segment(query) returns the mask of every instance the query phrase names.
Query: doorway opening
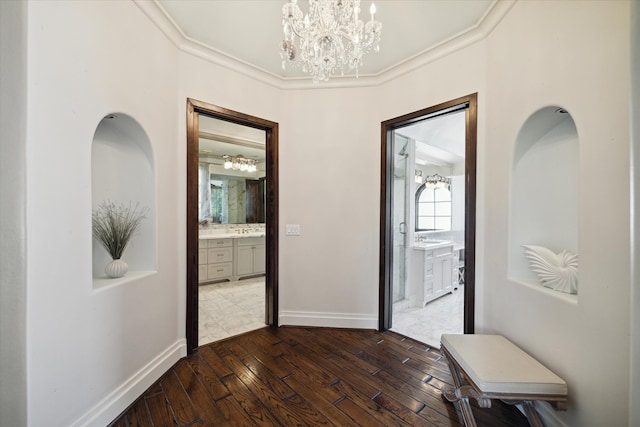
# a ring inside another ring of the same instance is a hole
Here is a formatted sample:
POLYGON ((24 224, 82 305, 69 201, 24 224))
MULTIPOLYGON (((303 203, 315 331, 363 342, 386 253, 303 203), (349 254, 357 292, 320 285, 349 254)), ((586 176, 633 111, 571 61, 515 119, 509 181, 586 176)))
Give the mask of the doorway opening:
POLYGON ((278 124, 192 99, 187 99, 187 290, 186 331, 188 352, 193 352, 199 345, 221 338, 225 333, 233 335, 263 325, 277 326, 278 294, 277 272, 278 242, 278 124), (234 304, 236 309, 233 315, 239 322, 235 324, 219 317, 234 304), (264 313, 264 320, 251 318, 250 324, 240 316, 240 310, 253 317, 258 313, 264 313), (218 329, 219 322, 228 322, 224 333, 218 329))
POLYGON ((383 122, 382 127, 380 292, 379 330, 390 329, 437 347, 442 333, 474 333, 475 260, 475 231, 477 94, 473 94, 383 122))

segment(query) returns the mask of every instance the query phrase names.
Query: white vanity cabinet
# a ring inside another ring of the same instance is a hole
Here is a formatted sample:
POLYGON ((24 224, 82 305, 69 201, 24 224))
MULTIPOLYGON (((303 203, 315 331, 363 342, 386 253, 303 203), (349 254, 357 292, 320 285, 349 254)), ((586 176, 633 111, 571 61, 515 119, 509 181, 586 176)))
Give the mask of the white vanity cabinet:
POLYGON ((199 283, 230 278, 233 274, 233 239, 199 239, 199 283))
POLYGON ((264 274, 266 270, 266 254, 265 237, 242 237, 242 235, 236 235, 226 238, 199 238, 199 283, 203 283, 224 280, 234 281, 244 277, 264 274))
POLYGON ((423 280, 423 288, 422 303, 423 307, 427 303, 439 297, 452 291, 458 285, 457 264, 457 257, 454 256, 453 244, 447 245, 438 245, 431 248, 427 245, 424 249, 423 280))
POLYGON ((239 278, 248 276, 261 274, 265 273, 266 258, 265 237, 250 237, 246 238, 236 239, 236 268, 235 273, 239 278))
POLYGON ((199 249, 198 260, 199 268, 198 277, 198 281, 201 282, 207 281, 207 240, 199 240, 199 249))

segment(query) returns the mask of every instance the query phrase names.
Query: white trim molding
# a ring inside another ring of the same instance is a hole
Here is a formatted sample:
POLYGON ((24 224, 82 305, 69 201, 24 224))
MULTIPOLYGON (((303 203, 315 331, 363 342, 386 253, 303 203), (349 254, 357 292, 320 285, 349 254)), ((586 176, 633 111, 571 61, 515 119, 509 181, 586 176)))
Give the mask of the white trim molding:
POLYGON ((139 397, 156 381, 165 373, 181 358, 186 356, 186 339, 180 339, 166 349, 130 377, 98 403, 92 407, 81 417, 71 424, 71 427, 92 426, 103 426, 107 425, 111 422, 139 397))
POLYGON ((279 326, 301 326, 324 327, 346 328, 365 329, 377 329, 378 323, 378 318, 377 314, 362 314, 323 312, 289 311, 281 311, 279 314, 279 326))
POLYGON ((133 0, 142 11, 178 49, 215 64, 247 76, 277 88, 293 90, 302 89, 317 89, 376 86, 382 84, 486 38, 509 11, 517 0, 495 0, 482 18, 472 27, 446 40, 376 74, 362 75, 358 78, 336 76, 321 85, 315 84, 307 77, 293 77, 285 78, 225 53, 213 47, 197 41, 185 35, 175 22, 160 5, 156 0, 133 0))

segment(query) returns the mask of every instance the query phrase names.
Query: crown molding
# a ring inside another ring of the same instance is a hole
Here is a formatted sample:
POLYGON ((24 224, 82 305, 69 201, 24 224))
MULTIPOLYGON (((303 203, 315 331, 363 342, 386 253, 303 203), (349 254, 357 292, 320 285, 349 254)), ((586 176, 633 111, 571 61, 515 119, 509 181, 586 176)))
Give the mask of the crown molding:
POLYGON ((366 87, 380 85, 408 73, 484 39, 491 33, 518 0, 495 0, 474 26, 450 38, 376 74, 361 75, 360 77, 332 77, 330 81, 317 84, 313 83, 309 77, 283 77, 240 59, 186 36, 171 17, 166 12, 156 0, 132 0, 140 9, 179 50, 230 70, 244 75, 276 88, 289 90, 366 87))

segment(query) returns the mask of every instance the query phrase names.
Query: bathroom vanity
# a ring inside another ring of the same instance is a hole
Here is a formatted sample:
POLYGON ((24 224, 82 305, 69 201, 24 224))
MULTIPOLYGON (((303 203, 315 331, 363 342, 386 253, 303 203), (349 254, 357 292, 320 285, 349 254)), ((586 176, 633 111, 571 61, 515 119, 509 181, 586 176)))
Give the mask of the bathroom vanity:
POLYGON ((413 255, 412 280, 421 285, 414 287, 416 291, 415 299, 416 305, 421 306, 446 294, 458 287, 459 257, 460 247, 449 241, 426 241, 424 242, 416 242, 412 249, 413 255))
POLYGON ((206 234, 200 233, 199 238, 199 283, 227 280, 238 280, 242 278, 264 274, 266 254, 264 233, 228 233, 206 234))

